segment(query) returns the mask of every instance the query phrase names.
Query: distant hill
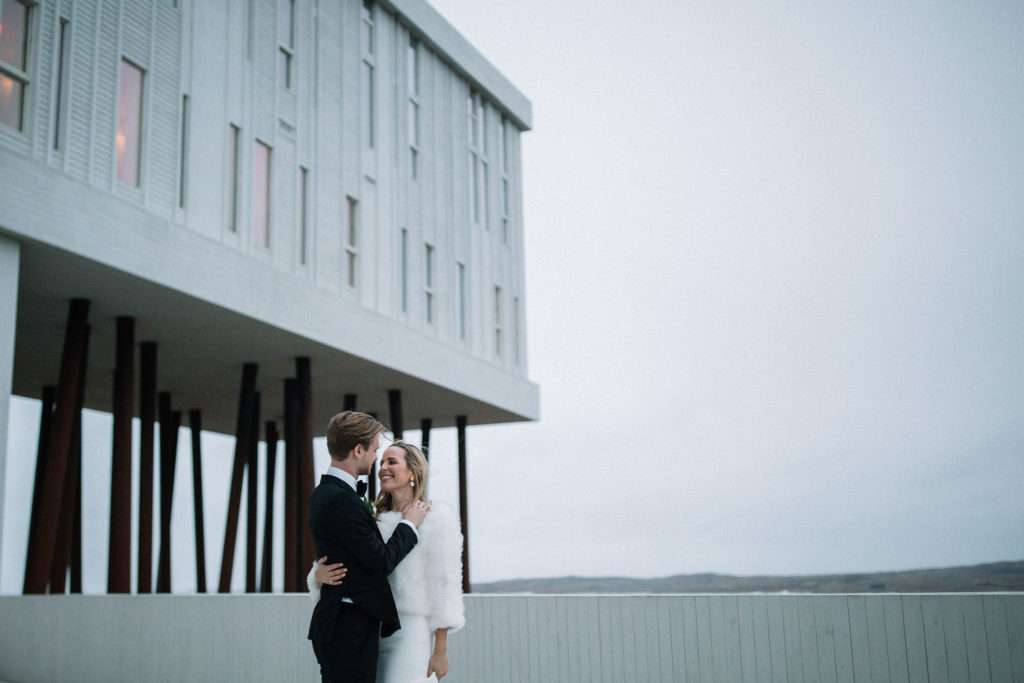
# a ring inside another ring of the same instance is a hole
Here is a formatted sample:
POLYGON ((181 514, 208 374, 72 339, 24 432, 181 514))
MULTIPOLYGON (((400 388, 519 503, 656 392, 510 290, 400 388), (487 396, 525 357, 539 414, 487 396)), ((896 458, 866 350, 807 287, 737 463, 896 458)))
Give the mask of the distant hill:
POLYGON ((801 593, 960 592, 1024 591, 1024 561, 1010 561, 970 566, 890 572, 804 576, 737 576, 709 573, 671 576, 663 578, 645 579, 618 577, 567 577, 536 579, 519 579, 473 584, 474 593, 525 593, 548 594, 609 593, 638 593, 642 594, 784 592, 801 593))

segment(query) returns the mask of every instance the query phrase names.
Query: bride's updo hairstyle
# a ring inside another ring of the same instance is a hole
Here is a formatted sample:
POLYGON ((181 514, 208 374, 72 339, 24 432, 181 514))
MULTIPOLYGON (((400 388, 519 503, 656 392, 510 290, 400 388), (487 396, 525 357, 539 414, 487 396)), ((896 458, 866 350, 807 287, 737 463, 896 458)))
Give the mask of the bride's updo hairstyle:
MULTIPOLYGON (((420 448, 401 439, 392 443, 388 448, 395 447, 403 450, 406 464, 412 475, 415 485, 413 489, 414 495, 413 499, 426 502, 427 498, 428 468, 427 460, 420 448)), ((382 490, 374 502, 376 514, 392 510, 392 496, 382 490)))

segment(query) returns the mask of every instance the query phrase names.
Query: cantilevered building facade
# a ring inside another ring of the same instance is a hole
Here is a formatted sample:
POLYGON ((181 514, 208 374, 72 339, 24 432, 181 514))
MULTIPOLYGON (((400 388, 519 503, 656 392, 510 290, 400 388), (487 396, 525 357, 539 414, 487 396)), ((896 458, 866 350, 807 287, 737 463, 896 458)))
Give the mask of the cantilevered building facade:
POLYGON ((284 440, 285 511, 272 512, 285 527, 286 588, 296 588, 312 553, 303 537, 305 498, 313 484, 311 440, 343 406, 375 413, 395 430, 458 427, 463 445, 466 426, 538 418, 538 388, 527 379, 520 151, 520 134, 531 126, 531 103, 422 0, 194 0, 0 0, 3 28, 0 37, 0 483, 5 460, 38 461, 25 592, 63 591, 64 571, 73 565, 78 458, 113 458, 109 590, 117 592, 170 588, 159 538, 130 538, 131 520, 164 519, 170 510, 153 509, 154 489, 173 481, 176 423, 237 436, 220 589, 235 557, 232 527, 247 526, 247 588, 256 584, 256 496, 248 486, 248 520, 238 520, 245 471, 256 469, 256 442, 284 440), (10 394, 44 399, 38 453, 4 452, 10 394), (83 407, 114 413, 114 453, 81 453, 77 415, 83 407), (132 417, 139 418, 140 466, 132 470, 132 417), (132 555, 138 556, 139 575, 130 577, 132 555), (132 481, 138 484, 140 503, 131 502, 132 481))

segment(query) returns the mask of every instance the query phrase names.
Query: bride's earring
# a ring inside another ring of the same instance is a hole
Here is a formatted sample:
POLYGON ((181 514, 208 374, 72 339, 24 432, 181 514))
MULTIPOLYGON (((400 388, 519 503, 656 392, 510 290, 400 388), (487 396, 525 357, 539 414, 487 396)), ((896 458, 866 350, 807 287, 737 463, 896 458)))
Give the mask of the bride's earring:
POLYGON ((415 487, 415 480, 413 479, 410 480, 410 485, 411 487, 415 487))

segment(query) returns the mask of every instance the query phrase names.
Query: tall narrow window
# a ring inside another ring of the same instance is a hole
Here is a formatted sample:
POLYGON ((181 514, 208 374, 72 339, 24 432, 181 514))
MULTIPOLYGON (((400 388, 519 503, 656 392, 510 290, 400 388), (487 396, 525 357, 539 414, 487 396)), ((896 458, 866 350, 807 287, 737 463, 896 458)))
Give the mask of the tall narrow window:
POLYGON ((505 138, 506 124, 506 120, 504 116, 502 116, 498 137, 498 145, 497 149, 498 155, 498 164, 503 174, 507 172, 506 157, 506 142, 505 138))
POLYGON ((308 247, 308 170, 304 167, 300 167, 300 201, 299 208, 300 214, 299 218, 300 236, 300 265, 306 265, 308 257, 307 253, 308 247))
POLYGON ((29 18, 29 6, 20 0, 3 0, 0 18, 0 93, 0 122, 18 130, 22 130, 24 121, 23 111, 25 92, 29 84, 29 79, 26 71, 29 18))
POLYGON ((358 255, 358 238, 359 228, 358 201, 351 197, 347 197, 347 223, 346 256, 347 282, 348 286, 355 289, 358 285, 357 271, 358 265, 357 257, 358 255))
POLYGON ((401 261, 401 309, 404 314, 408 309, 408 231, 404 227, 401 231, 401 253, 400 257, 401 261))
POLYGON ((520 311, 519 298, 515 297, 513 301, 513 332, 514 354, 514 361, 517 366, 520 364, 521 353, 520 352, 521 343, 520 334, 520 311))
POLYGON ((178 194, 179 194, 179 207, 183 208, 185 205, 185 198, 187 182, 187 160, 189 121, 189 99, 188 95, 183 95, 182 99, 180 136, 178 194))
POLYGON ((278 27, 279 49, 279 72, 280 84, 287 88, 292 88, 292 64, 294 53, 294 34, 295 0, 278 0, 278 27))
POLYGON ((271 148, 257 139, 254 145, 253 172, 253 203, 252 226, 252 239, 254 243, 262 247, 269 247, 270 214, 271 148))
POLYGON ((478 140, 479 140, 477 110, 475 103, 477 96, 476 91, 471 91, 467 101, 468 171, 468 190, 470 213, 471 220, 475 223, 479 223, 480 219, 479 185, 478 180, 478 157, 479 153, 478 140))
POLYGON ((434 321, 434 297, 435 293, 434 280, 434 249, 432 245, 426 243, 425 248, 425 304, 426 322, 432 324, 434 321))
POLYGON ((480 207, 481 216, 480 220, 483 224, 485 229, 489 229, 488 213, 489 197, 488 171, 489 167, 485 160, 481 160, 480 167, 480 176, 479 180, 480 184, 480 207))
POLYGON ((373 2, 369 0, 364 0, 361 13, 362 73, 362 109, 363 139, 366 146, 372 149, 375 145, 375 108, 374 104, 375 94, 375 44, 373 10, 373 2))
POLYGON ((418 97, 419 93, 419 41, 414 37, 410 37, 407 53, 406 65, 407 87, 409 100, 407 109, 410 177, 414 180, 418 178, 419 157, 420 149, 419 130, 420 126, 419 121, 420 110, 418 97))
MULTIPOLYGON (((58 39, 59 43, 58 50, 58 69, 56 83, 56 97, 53 128, 54 132, 53 139, 53 148, 58 151, 61 147, 61 134, 65 124, 67 105, 67 75, 69 67, 70 50, 68 44, 70 35, 69 22, 66 18, 61 17, 58 39)), ((0 94, 0 101, 4 96, 0 94)), ((0 34, 0 40, 2 40, 2 34, 0 34)))
POLYGON ((415 95, 419 94, 419 41, 414 37, 410 36, 409 44, 407 48, 407 57, 406 61, 407 77, 407 87, 410 95, 415 95))
POLYGON ((495 355, 500 358, 502 354, 502 322, 501 295, 502 291, 500 286, 495 286, 494 291, 494 325, 495 355))
POLYGON ((418 178, 419 131, 419 107, 416 101, 410 100, 408 104, 408 133, 410 153, 410 177, 414 180, 418 178))
POLYGON ((143 70, 126 60, 122 59, 120 70, 120 84, 117 141, 117 179, 134 186, 138 186, 140 179, 141 130, 142 122, 143 70))
POLYGON ((361 33, 362 47, 364 54, 375 55, 375 44, 373 10, 373 4, 372 0, 363 0, 361 12, 361 33))
POLYGON ((239 147, 240 129, 233 124, 229 124, 228 139, 228 157, 229 171, 227 175, 226 201, 228 208, 228 227, 233 233, 238 231, 238 212, 239 204, 238 200, 239 174, 239 147))
POLYGON ((510 204, 509 160, 508 156, 507 141, 508 121, 503 116, 498 133, 498 165, 501 178, 501 217, 502 239, 504 244, 509 244, 510 204))
POLYGON ((489 143, 486 125, 486 112, 483 99, 479 97, 477 101, 478 138, 477 143, 480 160, 480 170, 478 180, 479 209, 480 213, 479 221, 483 223, 485 229, 489 229, 489 143))
POLYGON ((466 339, 466 294, 465 265, 460 262, 457 264, 458 278, 457 288, 458 298, 459 332, 459 337, 462 341, 466 339))

